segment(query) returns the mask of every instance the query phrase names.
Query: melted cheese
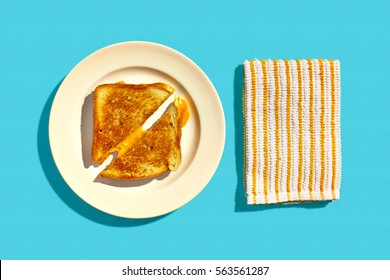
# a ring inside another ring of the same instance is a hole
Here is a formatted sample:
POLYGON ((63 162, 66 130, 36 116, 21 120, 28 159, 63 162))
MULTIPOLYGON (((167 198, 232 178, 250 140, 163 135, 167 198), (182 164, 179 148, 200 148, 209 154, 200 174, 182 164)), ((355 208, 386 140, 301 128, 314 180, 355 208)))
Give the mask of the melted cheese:
POLYGON ((190 117, 190 112, 189 107, 186 101, 182 98, 180 98, 180 101, 175 104, 177 108, 178 112, 178 116, 179 120, 178 120, 180 128, 183 128, 187 123, 190 117))

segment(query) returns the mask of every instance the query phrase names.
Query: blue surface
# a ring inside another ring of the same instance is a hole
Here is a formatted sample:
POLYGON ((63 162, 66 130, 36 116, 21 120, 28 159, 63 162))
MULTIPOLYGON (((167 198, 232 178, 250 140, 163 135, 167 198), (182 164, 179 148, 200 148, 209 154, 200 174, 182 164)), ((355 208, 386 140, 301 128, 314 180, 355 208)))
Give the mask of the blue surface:
POLYGON ((91 1, 18 1, 2 0, 0 4, 0 52, 1 126, 0 153, 2 157, 0 192, 0 259, 390 259, 390 124, 390 76, 388 68, 390 61, 390 1, 204 1, 91 1), (114 43, 134 40, 152 41, 169 46, 188 56, 204 70, 218 90, 226 115, 226 145, 220 165, 215 175, 203 192, 184 207, 163 217, 146 220, 126 220, 101 213, 83 202, 72 192, 61 178, 53 162, 48 144, 48 120, 51 103, 61 81, 80 60, 94 51, 114 43), (243 126, 241 113, 242 69, 243 60, 254 58, 337 58, 341 60, 343 166, 342 173, 341 200, 331 203, 291 206, 246 206, 243 189, 243 126))

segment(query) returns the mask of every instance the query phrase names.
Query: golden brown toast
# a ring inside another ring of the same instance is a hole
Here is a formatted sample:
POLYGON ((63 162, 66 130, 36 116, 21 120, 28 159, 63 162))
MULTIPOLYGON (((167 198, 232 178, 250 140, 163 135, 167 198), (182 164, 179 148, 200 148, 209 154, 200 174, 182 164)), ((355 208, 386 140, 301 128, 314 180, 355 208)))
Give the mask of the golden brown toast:
POLYGON ((129 138, 135 137, 136 139, 125 153, 112 162, 108 167, 101 172, 101 176, 116 179, 121 179, 130 180, 155 177, 169 170, 173 171, 178 169, 181 163, 181 149, 180 145, 181 135, 181 130, 183 122, 183 118, 188 118, 188 113, 182 114, 189 108, 183 105, 184 99, 176 98, 175 103, 172 103, 162 117, 148 130, 142 132, 138 131, 128 137, 129 138))
POLYGON ((92 159, 100 164, 108 157, 111 152, 115 151, 117 145, 123 141, 129 135, 144 124, 145 122, 157 109, 174 91, 172 87, 164 83, 144 84, 135 85, 120 83, 115 84, 104 84, 97 87, 94 92, 94 133, 92 149, 92 159))

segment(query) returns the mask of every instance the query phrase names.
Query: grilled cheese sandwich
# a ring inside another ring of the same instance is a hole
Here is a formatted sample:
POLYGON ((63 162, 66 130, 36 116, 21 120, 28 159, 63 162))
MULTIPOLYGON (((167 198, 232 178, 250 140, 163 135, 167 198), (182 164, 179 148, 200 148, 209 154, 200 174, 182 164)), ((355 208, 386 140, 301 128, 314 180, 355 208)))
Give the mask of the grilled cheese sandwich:
POLYGON ((94 139, 92 153, 94 160, 101 164, 110 154, 116 152, 118 156, 99 174, 103 177, 115 179, 130 180, 154 177, 170 170, 177 170, 181 163, 181 129, 188 121, 190 114, 187 103, 183 98, 176 96, 173 102, 162 116, 150 129, 144 130, 142 126, 150 117, 168 98, 175 91, 172 87, 163 83, 132 85, 118 83, 98 86, 95 91, 94 108, 94 139))

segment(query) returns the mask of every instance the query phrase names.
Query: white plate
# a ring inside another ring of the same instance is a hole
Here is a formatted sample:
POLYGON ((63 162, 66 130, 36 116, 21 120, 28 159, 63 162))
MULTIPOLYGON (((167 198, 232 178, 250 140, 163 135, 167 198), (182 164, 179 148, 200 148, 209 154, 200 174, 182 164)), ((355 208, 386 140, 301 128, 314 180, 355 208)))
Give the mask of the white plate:
POLYGON ((80 62, 67 76, 62 83, 54 99, 51 110, 49 124, 50 147, 56 164, 63 178, 74 192, 85 201, 96 208, 112 215, 129 218, 143 218, 159 216, 178 209, 199 194, 215 173, 221 158, 225 141, 225 123, 223 109, 218 94, 209 79, 197 65, 181 53, 162 45, 146 42, 125 42, 106 47, 93 53, 80 62), (88 168, 93 163, 91 159, 92 132, 93 90, 98 84, 122 81, 129 83, 142 83, 165 82, 175 87, 175 93, 184 97, 188 101, 191 113, 190 121, 182 130, 182 164, 178 171, 168 173, 152 180, 126 181, 95 179, 88 168))

